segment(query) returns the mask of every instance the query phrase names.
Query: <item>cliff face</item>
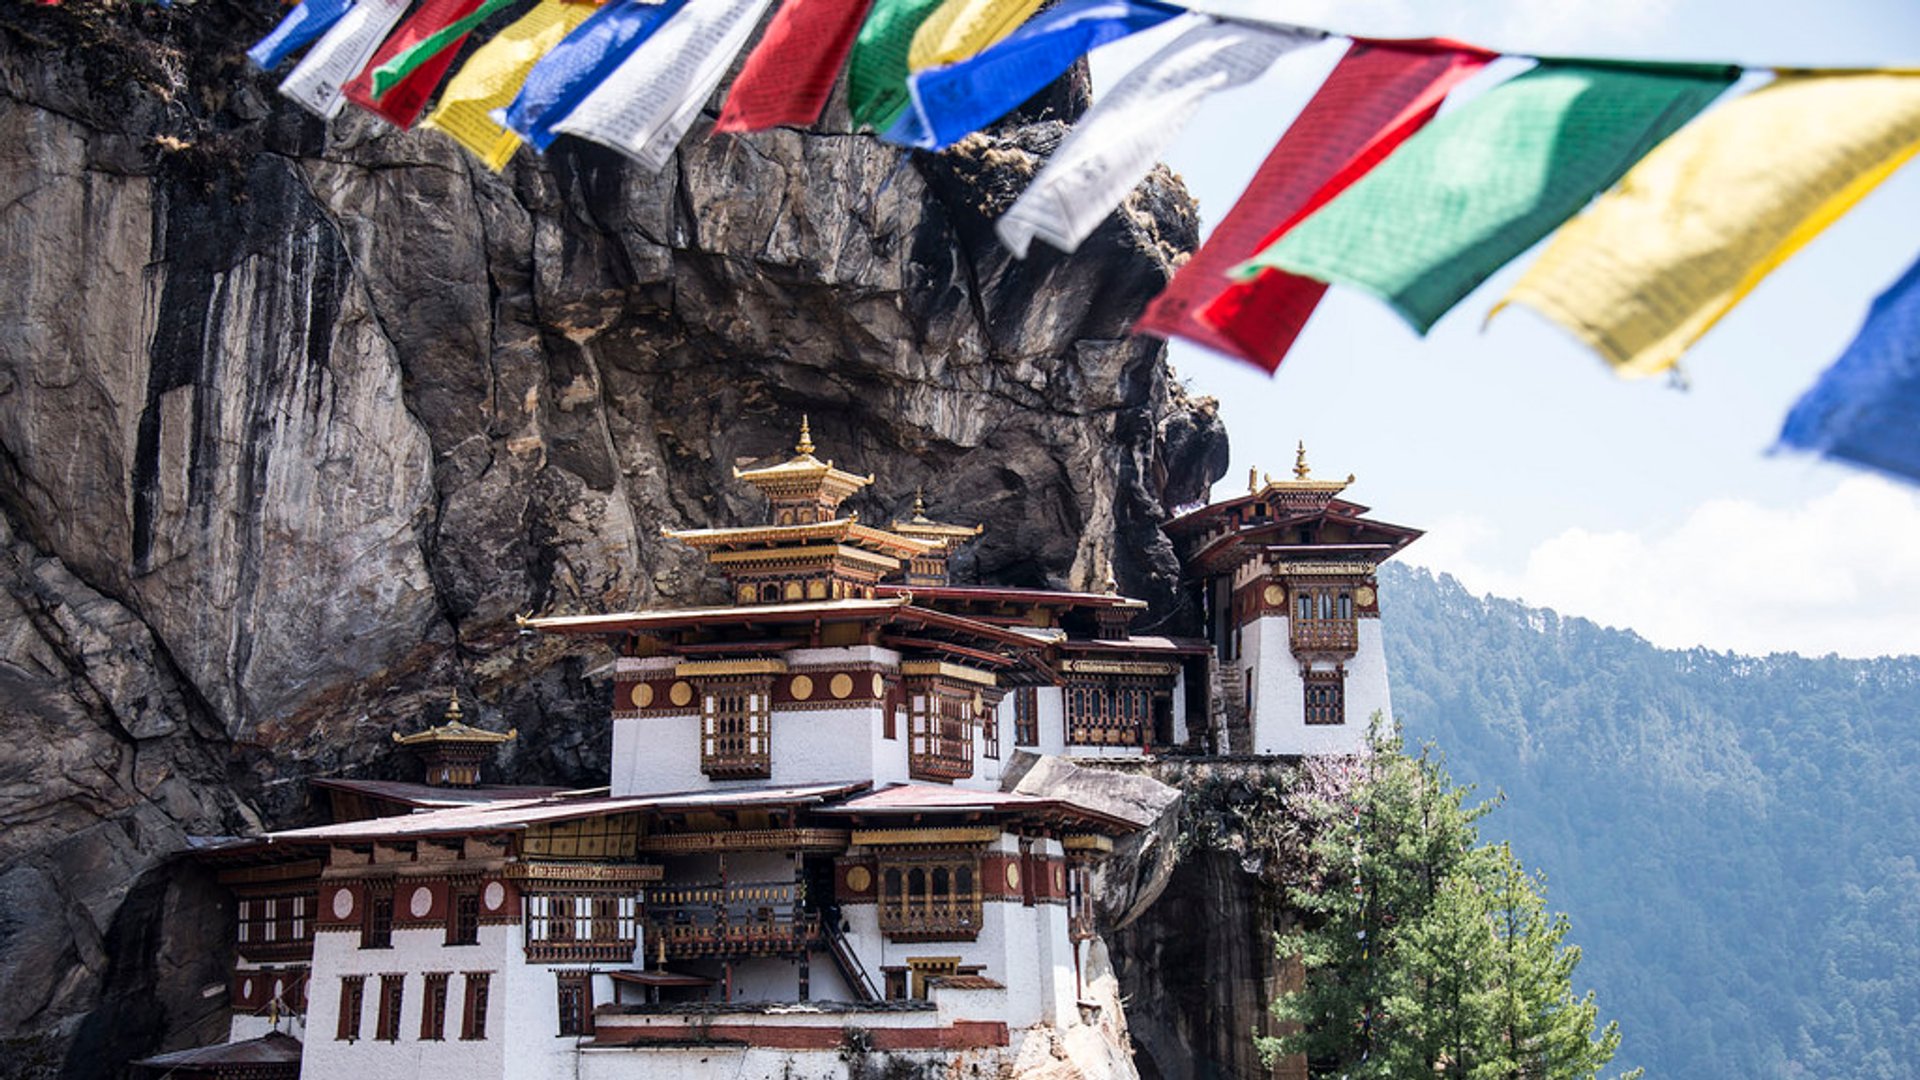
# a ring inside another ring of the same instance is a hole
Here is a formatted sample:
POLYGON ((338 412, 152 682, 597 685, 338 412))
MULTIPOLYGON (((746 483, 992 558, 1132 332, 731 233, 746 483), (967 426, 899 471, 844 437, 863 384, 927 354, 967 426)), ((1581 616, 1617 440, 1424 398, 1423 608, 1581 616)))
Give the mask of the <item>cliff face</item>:
POLYGON ((520 642, 512 615, 715 600, 699 558, 662 540, 659 528, 754 521, 762 508, 729 475, 733 465, 785 451, 804 412, 824 453, 879 479, 852 507, 871 521, 904 512, 921 484, 935 513, 988 527, 958 572, 984 581, 1094 588, 1108 570, 1175 628, 1174 560, 1158 523, 1224 470, 1225 436, 1211 410, 1180 393, 1156 345, 1126 337, 1125 327, 1195 237, 1192 205, 1174 180, 1157 173, 1078 255, 1012 262, 991 238, 991 219, 1060 135, 1081 94, 1059 87, 1004 132, 937 159, 904 155, 829 118, 824 131, 690 139, 668 171, 648 178, 592 147, 569 145, 494 177, 437 134, 400 134, 350 116, 326 129, 276 100, 270 79, 244 70, 240 53, 278 14, 274 3, 206 0, 178 12, 95 4, 0 7, 0 547, 0 687, 8 717, 0 767, 0 1075, 102 1075, 135 1053, 217 1034, 225 1022, 219 928, 167 917, 212 895, 201 876, 159 869, 187 837, 286 824, 305 814, 303 777, 319 772, 393 773, 386 737, 458 685, 488 720, 520 729, 509 778, 592 783, 604 769, 603 686, 586 676, 594 660, 520 642))

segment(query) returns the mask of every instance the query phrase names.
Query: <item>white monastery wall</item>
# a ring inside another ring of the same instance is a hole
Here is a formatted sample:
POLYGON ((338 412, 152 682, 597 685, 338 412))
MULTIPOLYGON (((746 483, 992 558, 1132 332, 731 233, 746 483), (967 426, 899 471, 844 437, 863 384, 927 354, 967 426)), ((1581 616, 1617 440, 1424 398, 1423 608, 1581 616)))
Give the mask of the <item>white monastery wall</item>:
MULTIPOLYGON (((510 972, 522 969, 518 926, 481 926, 479 945, 446 946, 444 928, 394 928, 389 949, 360 949, 358 932, 332 932, 316 934, 306 1029, 314 1036, 304 1041, 303 1075, 361 1080, 416 1080, 425 1074, 468 1078, 501 1076, 512 1017, 506 986, 510 972), (491 972, 486 1039, 466 1041, 460 1037, 465 988, 465 971, 491 972), (449 972, 444 1039, 436 1041, 420 1039, 426 996, 426 972, 449 972), (349 1042, 337 1039, 342 976, 364 976, 359 1037, 349 1042), (381 975, 403 975, 401 1020, 394 1041, 378 1040, 381 975)), ((556 1024, 553 992, 550 985, 544 998, 551 1024, 556 1024)))
MULTIPOLYGON (((1243 653, 1239 663, 1253 692, 1251 717, 1254 736, 1253 753, 1268 755, 1339 755, 1364 751, 1368 720, 1374 709, 1389 710, 1384 649, 1378 619, 1359 619, 1356 656, 1346 662, 1344 723, 1337 725, 1306 725, 1305 720, 1305 685, 1300 673, 1300 664, 1292 652, 1287 617, 1260 617, 1246 624, 1242 633, 1243 653)), ((1334 665, 1321 661, 1315 669, 1331 669, 1334 665)))

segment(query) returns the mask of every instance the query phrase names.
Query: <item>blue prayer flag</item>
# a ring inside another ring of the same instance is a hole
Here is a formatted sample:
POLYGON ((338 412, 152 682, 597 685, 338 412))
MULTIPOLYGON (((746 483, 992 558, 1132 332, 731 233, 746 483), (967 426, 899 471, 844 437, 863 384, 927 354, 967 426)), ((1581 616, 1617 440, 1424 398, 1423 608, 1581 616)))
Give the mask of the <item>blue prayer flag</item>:
POLYGON ((913 106, 883 137, 887 140, 929 149, 942 149, 1012 111, 1070 68, 1076 60, 1095 48, 1165 22, 1183 13, 1183 9, 1151 0, 1068 0, 1028 21, 1008 37, 968 59, 919 72, 908 80, 913 106))
POLYGON ((252 63, 263 70, 273 70, 292 53, 317 39, 342 18, 352 5, 352 0, 304 0, 273 28, 271 32, 248 50, 247 56, 252 63))
POLYGON ((559 135, 552 128, 562 120, 683 5, 687 0, 612 0, 574 30, 532 68, 518 96, 496 120, 519 135, 543 153, 559 135))
POLYGON ((1778 445, 1807 450, 1920 483, 1920 260, 1890 288, 1875 299, 1863 327, 1843 354, 1789 412, 1778 445))

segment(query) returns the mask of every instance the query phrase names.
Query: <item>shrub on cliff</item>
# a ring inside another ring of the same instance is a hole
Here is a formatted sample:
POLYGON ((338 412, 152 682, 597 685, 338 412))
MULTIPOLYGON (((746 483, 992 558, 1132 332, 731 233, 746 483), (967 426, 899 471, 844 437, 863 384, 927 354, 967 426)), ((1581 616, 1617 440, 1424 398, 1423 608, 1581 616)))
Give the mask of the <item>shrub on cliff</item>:
POLYGON ((1575 997, 1571 978, 1581 952, 1564 942, 1567 918, 1546 911, 1543 879, 1527 872, 1506 845, 1481 844, 1475 823, 1491 805, 1467 805, 1470 789, 1455 786, 1429 750, 1408 757, 1396 736, 1376 723, 1371 756, 1357 764, 1358 776, 1341 796, 1319 800, 1309 809, 1317 821, 1307 855, 1312 870, 1288 888, 1288 900, 1302 915, 1302 929, 1281 937, 1281 955, 1298 958, 1305 977, 1300 987, 1278 998, 1274 1008, 1287 1033, 1262 1043, 1267 1055, 1303 1054, 1313 1075, 1392 1080, 1437 1074, 1489 1080, 1569 1080, 1595 1077, 1611 1060, 1621 1038, 1616 1023, 1598 1031, 1593 993, 1575 997))

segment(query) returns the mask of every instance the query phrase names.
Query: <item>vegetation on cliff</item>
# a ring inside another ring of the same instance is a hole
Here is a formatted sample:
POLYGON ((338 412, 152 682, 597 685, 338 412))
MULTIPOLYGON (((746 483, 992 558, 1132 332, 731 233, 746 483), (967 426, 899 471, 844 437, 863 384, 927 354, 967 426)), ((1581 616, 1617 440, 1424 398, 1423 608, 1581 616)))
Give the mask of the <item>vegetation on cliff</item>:
POLYGON ((1610 1062, 1621 1038, 1616 1023, 1596 1032, 1598 1010, 1591 992, 1576 998, 1571 981, 1581 950, 1564 942, 1569 920, 1546 910, 1543 880, 1528 873, 1505 844, 1481 844, 1475 824, 1493 804, 1468 805, 1471 790, 1454 785, 1430 749, 1413 758, 1403 753, 1399 738, 1376 727, 1371 757, 1347 763, 1346 783, 1306 791, 1300 801, 1315 819, 1305 864, 1284 895, 1300 916, 1300 928, 1280 938, 1279 956, 1299 959, 1305 978, 1274 1004, 1284 1033, 1261 1041, 1269 1054, 1304 1054, 1313 1075, 1390 1080, 1419 1075, 1566 1080, 1594 1077, 1610 1062))

